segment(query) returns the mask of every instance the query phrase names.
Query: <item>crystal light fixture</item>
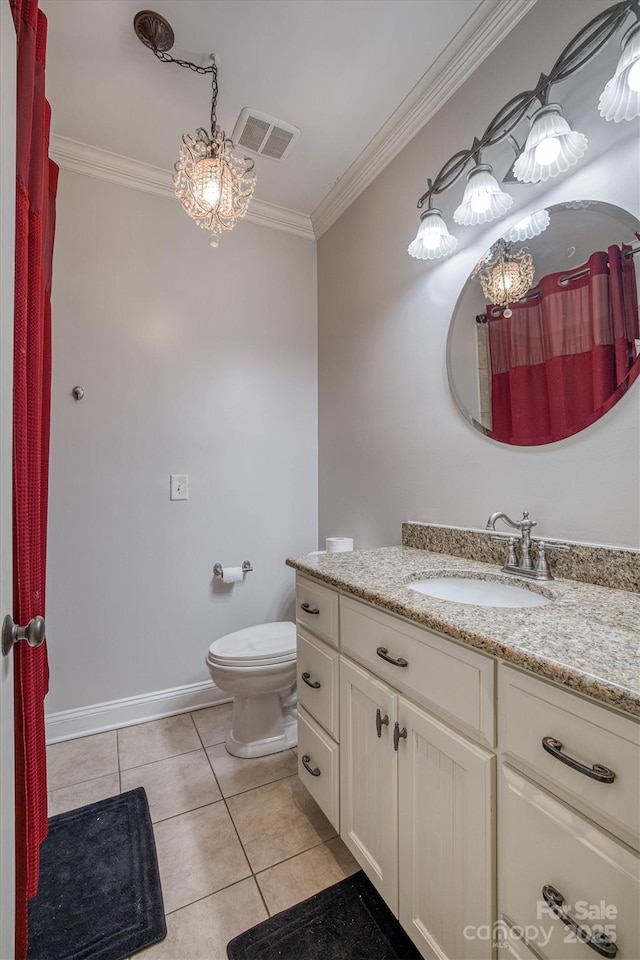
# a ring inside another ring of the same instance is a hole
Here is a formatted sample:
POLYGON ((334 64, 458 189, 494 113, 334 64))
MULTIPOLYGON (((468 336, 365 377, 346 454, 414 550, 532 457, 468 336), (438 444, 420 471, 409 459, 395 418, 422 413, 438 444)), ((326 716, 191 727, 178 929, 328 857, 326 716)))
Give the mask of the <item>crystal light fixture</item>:
POLYGON ((488 303, 507 308, 503 315, 507 317, 511 316, 511 312, 508 308, 508 304, 517 302, 525 297, 532 284, 535 274, 535 269, 532 257, 527 247, 519 247, 501 238, 491 248, 472 273, 473 278, 479 280, 485 297, 488 303))
POLYGON ((619 122, 623 120, 630 120, 640 116, 640 23, 636 23, 625 35, 622 40, 622 53, 616 68, 614 76, 607 83, 599 101, 599 113, 604 119, 619 122))
POLYGON ((589 142, 583 134, 573 131, 562 114, 562 106, 553 103, 544 105, 531 117, 531 129, 522 152, 513 166, 513 173, 517 180, 527 183, 534 183, 547 180, 563 173, 576 163, 585 153, 589 142))
POLYGON ((513 198, 508 194, 502 191, 499 184, 492 174, 492 166, 485 164, 480 164, 473 168, 468 175, 462 201, 453 214, 454 220, 461 225, 475 225, 487 223, 505 214, 513 202, 513 198))
POLYGON ((542 209, 531 214, 516 222, 513 227, 504 234, 504 239, 508 242, 521 242, 538 236, 546 230, 550 222, 550 215, 546 209, 542 209))
POLYGON ((173 179, 175 193, 188 215, 202 228, 210 231, 210 245, 218 246, 220 236, 224 231, 231 230, 246 213, 255 188, 254 160, 235 156, 233 142, 217 124, 216 111, 218 90, 217 67, 213 55, 211 66, 205 67, 183 60, 174 59, 166 52, 174 43, 174 34, 168 22, 158 14, 151 11, 140 11, 134 19, 134 30, 143 44, 151 49, 159 60, 188 68, 199 74, 211 74, 212 93, 211 98, 210 131, 199 127, 195 135, 183 134, 179 158, 175 165, 173 179))
POLYGON ((416 238, 408 247, 408 253, 417 259, 426 260, 439 259, 453 252, 458 247, 458 240, 453 236, 449 232, 440 210, 435 208, 426 210, 422 215, 416 238))

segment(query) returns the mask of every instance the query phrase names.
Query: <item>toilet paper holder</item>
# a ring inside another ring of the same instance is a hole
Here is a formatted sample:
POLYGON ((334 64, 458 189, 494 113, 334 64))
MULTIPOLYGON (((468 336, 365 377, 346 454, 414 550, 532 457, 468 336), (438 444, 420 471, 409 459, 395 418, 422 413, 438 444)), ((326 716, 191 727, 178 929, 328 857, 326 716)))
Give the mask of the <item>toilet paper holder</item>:
MULTIPOLYGON (((223 565, 220 563, 215 563, 213 569, 214 576, 218 577, 222 577, 223 573, 223 565)), ((250 561, 244 561, 241 566, 243 573, 252 572, 253 568, 250 561)))

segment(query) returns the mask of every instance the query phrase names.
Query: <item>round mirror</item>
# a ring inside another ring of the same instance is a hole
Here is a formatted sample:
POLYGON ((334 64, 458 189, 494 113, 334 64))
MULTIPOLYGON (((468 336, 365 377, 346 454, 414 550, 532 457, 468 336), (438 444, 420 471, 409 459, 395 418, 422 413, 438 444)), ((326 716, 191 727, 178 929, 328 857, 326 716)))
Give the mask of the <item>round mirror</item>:
POLYGON ((457 405, 474 426, 490 438, 503 443, 525 446, 547 444, 574 435, 604 415, 624 394, 640 371, 640 343, 638 295, 640 288, 640 221, 623 209, 597 200, 559 204, 530 214, 514 225, 489 249, 465 283, 453 313, 448 337, 447 360, 449 383, 457 405))

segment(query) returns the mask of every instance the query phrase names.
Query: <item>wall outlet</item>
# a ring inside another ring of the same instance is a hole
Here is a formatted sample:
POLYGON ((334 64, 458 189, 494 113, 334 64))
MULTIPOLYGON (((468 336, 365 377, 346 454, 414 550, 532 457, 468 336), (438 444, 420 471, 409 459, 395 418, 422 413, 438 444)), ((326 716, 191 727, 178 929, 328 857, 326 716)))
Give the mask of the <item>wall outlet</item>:
POLYGON ((171 474, 170 477, 170 500, 188 500, 188 475, 171 474))

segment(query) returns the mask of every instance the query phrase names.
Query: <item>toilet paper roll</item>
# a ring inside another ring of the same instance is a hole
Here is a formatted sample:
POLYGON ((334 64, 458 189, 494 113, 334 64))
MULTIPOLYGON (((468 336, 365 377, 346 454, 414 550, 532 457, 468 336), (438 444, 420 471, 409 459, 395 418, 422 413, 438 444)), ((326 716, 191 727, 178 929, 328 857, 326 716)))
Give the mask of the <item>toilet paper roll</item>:
POLYGON ((233 583, 242 582, 244 578, 244 573, 241 566, 236 566, 232 567, 222 567, 222 579, 224 583, 233 583))
POLYGON ((326 539, 326 547, 327 553, 333 553, 354 551, 354 543, 353 538, 343 537, 331 537, 326 539))

